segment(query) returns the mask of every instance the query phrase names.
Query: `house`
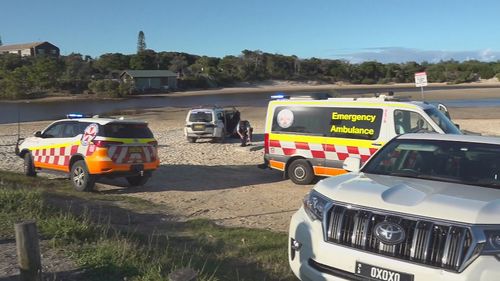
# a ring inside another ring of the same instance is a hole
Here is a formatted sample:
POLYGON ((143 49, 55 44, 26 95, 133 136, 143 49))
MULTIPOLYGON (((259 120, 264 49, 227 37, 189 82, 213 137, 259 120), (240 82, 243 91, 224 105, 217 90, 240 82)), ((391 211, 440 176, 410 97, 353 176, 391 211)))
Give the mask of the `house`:
POLYGON ((35 57, 41 55, 47 55, 59 57, 60 53, 60 49, 56 46, 48 42, 33 42, 31 43, 20 44, 6 45, 0 46, 0 54, 10 53, 15 54, 22 56, 30 56, 35 57))
POLYGON ((146 91, 156 90, 177 89, 177 74, 171 71, 167 70, 124 70, 120 76, 121 80, 125 82, 129 82, 133 81, 134 86, 135 90, 143 92, 146 91))

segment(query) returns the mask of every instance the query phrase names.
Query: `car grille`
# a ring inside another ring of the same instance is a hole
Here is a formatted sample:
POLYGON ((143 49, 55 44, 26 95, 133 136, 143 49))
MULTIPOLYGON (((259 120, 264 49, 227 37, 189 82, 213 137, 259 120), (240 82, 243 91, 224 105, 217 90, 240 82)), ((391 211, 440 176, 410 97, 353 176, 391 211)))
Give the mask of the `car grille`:
POLYGON ((404 216, 385 213, 381 211, 371 210, 338 204, 334 204, 327 212, 324 220, 325 228, 325 240, 328 242, 358 249, 382 255, 448 270, 460 272, 475 258, 475 252, 473 248, 473 239, 471 231, 468 227, 404 216), (405 233, 405 240, 395 245, 384 244, 376 238, 374 229, 377 224, 385 221, 397 224, 403 228, 405 233))

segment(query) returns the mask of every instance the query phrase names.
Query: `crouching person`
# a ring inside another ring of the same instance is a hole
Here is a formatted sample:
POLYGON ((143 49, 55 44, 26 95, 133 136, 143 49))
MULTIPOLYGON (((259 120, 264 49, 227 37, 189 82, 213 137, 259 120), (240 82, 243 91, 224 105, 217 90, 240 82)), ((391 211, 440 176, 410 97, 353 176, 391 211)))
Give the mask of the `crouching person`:
POLYGON ((253 129, 251 126, 250 122, 247 120, 240 120, 238 124, 236 129, 241 141, 241 146, 243 147, 247 145, 247 141, 249 144, 252 140, 252 137, 253 129))

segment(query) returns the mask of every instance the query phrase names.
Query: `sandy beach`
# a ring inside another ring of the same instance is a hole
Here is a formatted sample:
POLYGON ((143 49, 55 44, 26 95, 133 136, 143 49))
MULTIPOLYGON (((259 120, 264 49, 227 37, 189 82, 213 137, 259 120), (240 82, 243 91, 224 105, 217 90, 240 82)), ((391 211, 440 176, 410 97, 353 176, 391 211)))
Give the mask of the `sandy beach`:
MULTIPOLYGON (((257 169, 257 165, 263 163, 263 152, 262 145, 266 107, 244 107, 239 109, 243 117, 253 123, 255 139, 252 145, 244 148, 240 147, 237 139, 229 139, 224 143, 214 143, 202 140, 195 143, 188 143, 182 135, 187 108, 165 108, 148 110, 140 114, 129 115, 125 118, 146 120, 159 142, 159 154, 161 161, 161 166, 150 181, 142 188, 127 189, 125 181, 120 179, 100 181, 97 186, 97 192, 106 193, 117 193, 145 199, 151 202, 165 206, 165 212, 182 220, 196 218, 208 218, 222 225, 264 228, 279 231, 287 231, 290 217, 299 206, 304 195, 310 190, 311 186, 298 186, 287 180, 283 180, 279 171, 257 169)), ((488 135, 500 135, 500 108, 450 108, 450 112, 455 123, 459 124, 461 129, 488 135)), ((14 146, 17 136, 17 124, 0 125, 0 169, 18 172, 22 172, 22 160, 14 155, 14 146)), ((500 97, 497 89, 465 89, 436 91, 426 94, 426 99, 435 100, 474 98, 496 98, 500 97)), ((21 123, 21 136, 26 137, 48 125, 50 121, 21 123)), ((54 177, 40 173, 44 177, 54 177)))

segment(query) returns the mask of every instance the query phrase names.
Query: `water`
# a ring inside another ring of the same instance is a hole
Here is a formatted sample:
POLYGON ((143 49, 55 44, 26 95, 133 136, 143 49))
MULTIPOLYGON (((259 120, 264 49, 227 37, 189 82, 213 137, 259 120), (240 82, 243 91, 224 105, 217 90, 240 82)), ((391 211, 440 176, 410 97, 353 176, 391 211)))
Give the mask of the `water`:
MULTIPOLYGON (((103 114, 116 112, 129 109, 141 109, 165 107, 191 107, 203 105, 236 106, 255 106, 259 107, 266 106, 273 92, 260 93, 225 94, 205 95, 198 95, 182 96, 182 94, 173 96, 149 97, 142 97, 120 100, 71 100, 48 102, 21 102, 17 103, 7 102, 0 102, 0 124, 31 121, 46 120, 51 120, 64 118, 66 114, 70 113, 103 114)), ((438 101, 450 107, 491 107, 500 106, 500 99, 471 99, 469 100, 452 100, 438 101)), ((418 88, 378 88, 374 89, 367 88, 363 89, 340 89, 336 92, 345 95, 375 93, 373 92, 386 93, 390 90, 396 92, 416 92, 421 90, 418 88)), ((426 91, 449 89, 464 89, 463 85, 462 87, 432 87, 426 88, 426 91)), ((297 92, 289 95, 301 95, 308 94, 308 92, 297 92)))

